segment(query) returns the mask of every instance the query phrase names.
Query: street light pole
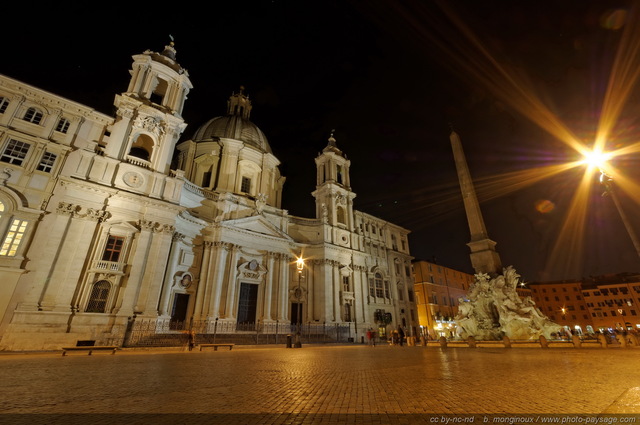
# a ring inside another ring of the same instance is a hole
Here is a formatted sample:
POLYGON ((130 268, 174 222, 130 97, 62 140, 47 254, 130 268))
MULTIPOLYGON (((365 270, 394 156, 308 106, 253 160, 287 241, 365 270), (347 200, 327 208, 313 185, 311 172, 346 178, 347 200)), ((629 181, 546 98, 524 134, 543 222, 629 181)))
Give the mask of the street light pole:
POLYGON ((297 325, 296 338, 294 346, 296 348, 301 348, 301 301, 301 286, 302 272, 304 268, 304 259, 300 257, 297 261, 298 283, 298 287, 296 291, 297 309, 297 325))
POLYGON ((628 219, 622 208, 618 197, 615 190, 613 182, 613 178, 601 170, 600 181, 605 187, 605 193, 611 196, 613 200, 615 206, 629 235, 636 250, 637 255, 640 257, 640 243, 637 238, 633 229, 630 224, 628 219))

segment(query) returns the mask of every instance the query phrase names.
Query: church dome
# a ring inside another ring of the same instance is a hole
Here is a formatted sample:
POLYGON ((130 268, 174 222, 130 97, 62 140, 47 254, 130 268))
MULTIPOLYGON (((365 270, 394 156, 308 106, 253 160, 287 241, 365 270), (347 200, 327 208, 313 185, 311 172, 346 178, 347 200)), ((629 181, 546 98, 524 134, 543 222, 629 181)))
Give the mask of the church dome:
POLYGON ((265 153, 272 153, 270 146, 264 133, 253 123, 249 119, 251 108, 251 102, 247 96, 243 94, 244 87, 241 87, 240 93, 233 93, 228 102, 227 115, 213 118, 198 128, 194 134, 193 139, 195 142, 206 141, 217 138, 227 138, 239 140, 265 153))

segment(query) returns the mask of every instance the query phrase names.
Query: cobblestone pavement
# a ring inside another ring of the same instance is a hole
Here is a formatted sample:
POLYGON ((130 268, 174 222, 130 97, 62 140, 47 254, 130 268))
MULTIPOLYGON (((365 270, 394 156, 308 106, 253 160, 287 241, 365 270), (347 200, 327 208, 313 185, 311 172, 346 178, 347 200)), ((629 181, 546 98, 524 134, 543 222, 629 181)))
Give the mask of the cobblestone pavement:
MULTIPOLYGON (((640 385, 640 350, 634 349, 439 348, 353 345, 345 346, 305 346, 299 350, 279 346, 222 348, 218 351, 119 351, 115 356, 106 353, 38 354, 8 354, 0 356, 0 423, 171 423, 276 423, 280 424, 313 423, 453 423, 462 419, 482 423, 482 415, 572 414, 578 416, 603 415, 640 385), (62 413, 76 416, 55 416, 62 413)), ((624 402, 629 413, 639 406, 634 400, 624 402)), ((640 414, 630 415, 640 424, 640 414)), ((587 423, 576 420, 563 423, 587 423)))

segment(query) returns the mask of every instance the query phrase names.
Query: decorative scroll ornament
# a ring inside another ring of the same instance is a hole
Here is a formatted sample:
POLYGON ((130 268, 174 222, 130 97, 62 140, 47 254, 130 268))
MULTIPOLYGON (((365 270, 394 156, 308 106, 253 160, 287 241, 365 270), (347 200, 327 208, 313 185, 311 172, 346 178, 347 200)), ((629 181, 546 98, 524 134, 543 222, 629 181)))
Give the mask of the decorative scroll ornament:
POLYGON ((135 118, 134 123, 135 127, 143 129, 156 135, 164 135, 166 132, 165 128, 163 124, 159 119, 149 116, 140 116, 140 115, 135 118))

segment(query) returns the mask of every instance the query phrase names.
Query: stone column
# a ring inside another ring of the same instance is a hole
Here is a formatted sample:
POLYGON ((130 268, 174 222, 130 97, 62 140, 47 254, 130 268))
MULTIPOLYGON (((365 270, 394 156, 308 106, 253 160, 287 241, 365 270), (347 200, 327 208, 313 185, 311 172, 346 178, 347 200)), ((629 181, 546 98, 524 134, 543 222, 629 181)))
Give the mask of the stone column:
MULTIPOLYGON (((25 274, 20 278, 19 285, 23 285, 31 288, 22 301, 18 306, 18 310, 25 311, 37 311, 44 296, 48 289, 55 264, 66 234, 67 229, 71 224, 72 217, 80 210, 80 206, 68 203, 60 202, 57 207, 55 216, 46 216, 40 226, 47 226, 49 230, 46 234, 44 240, 35 239, 29 252, 29 256, 35 260, 29 267, 30 272, 25 274)), ((36 238, 40 235, 45 233, 37 233, 36 238)))
POLYGON ((231 252, 231 255, 229 265, 228 280, 226 283, 226 301, 224 304, 224 311, 219 311, 220 315, 226 318, 235 318, 237 310, 237 300, 235 299, 236 289, 239 285, 237 277, 238 273, 237 261, 238 253, 238 246, 230 244, 228 248, 231 252))
POLYGON ((270 252, 267 255, 267 274, 265 277, 264 304, 263 315, 265 321, 272 321, 273 319, 271 312, 272 308, 273 287, 274 269, 275 259, 278 254, 270 252))
POLYGON ((158 227, 153 237, 148 259, 147 270, 143 279, 143 284, 137 304, 142 307, 143 314, 150 316, 158 316, 158 305, 162 286, 164 282, 168 256, 171 245, 172 236, 175 229, 174 226, 165 224, 158 227))
POLYGON ((332 282, 331 286, 333 295, 333 309, 334 321, 338 322, 342 322, 342 305, 340 297, 340 293, 342 289, 342 277, 340 274, 340 263, 336 261, 332 261, 331 264, 332 272, 331 274, 332 282))
POLYGON ((194 320, 198 321, 204 319, 203 314, 203 306, 205 299, 205 287, 208 286, 209 274, 209 266, 211 259, 211 251, 213 243, 206 240, 203 244, 202 262, 199 274, 198 283, 194 305, 194 320))
MULTIPOLYGON (((161 295, 158 314, 161 316, 168 316, 170 313, 168 304, 170 297, 173 280, 173 268, 167 268, 161 290, 161 295)), ((167 263, 172 262, 170 263, 176 264, 175 257, 178 251, 177 248, 178 243, 184 238, 183 234, 177 232, 172 235, 171 242, 171 246, 167 263)))
POLYGON ((82 280, 82 274, 85 266, 91 259, 91 245, 94 240, 98 223, 106 218, 108 214, 104 211, 88 209, 86 214, 82 214, 82 218, 72 218, 70 228, 53 271, 51 280, 57 284, 51 286, 43 298, 43 307, 53 296, 53 311, 70 311, 71 307, 77 304, 74 297, 82 280))
POLYGON ((212 319, 212 320, 219 317, 219 309, 220 295, 224 281, 227 255, 226 248, 224 243, 218 242, 216 245, 216 249, 214 261, 212 263, 211 278, 209 283, 203 311, 203 316, 212 319))
POLYGON ((289 279, 290 270, 289 263, 292 259, 287 255, 282 253, 280 257, 279 266, 281 271, 279 279, 279 310, 278 312, 279 320, 285 323, 290 318, 288 314, 289 310, 289 288, 290 284, 289 279))
POLYGON ((77 211, 72 215, 65 232, 64 236, 60 241, 59 249, 49 271, 49 283, 42 294, 41 309, 45 311, 51 311, 70 312, 73 302, 72 298, 77 288, 83 268, 86 263, 92 240, 95 233, 96 222, 106 214, 103 212, 90 209, 86 214, 82 214, 77 211))
POLYGON ((125 288, 123 296, 123 304, 120 310, 121 314, 130 316, 135 313, 143 313, 140 309, 134 307, 134 303, 137 304, 142 283, 142 279, 146 269, 146 262, 153 229, 155 223, 145 220, 141 220, 139 224, 141 229, 135 244, 136 248, 135 252, 131 253, 129 261, 126 262, 132 265, 128 280, 125 283, 125 288))

